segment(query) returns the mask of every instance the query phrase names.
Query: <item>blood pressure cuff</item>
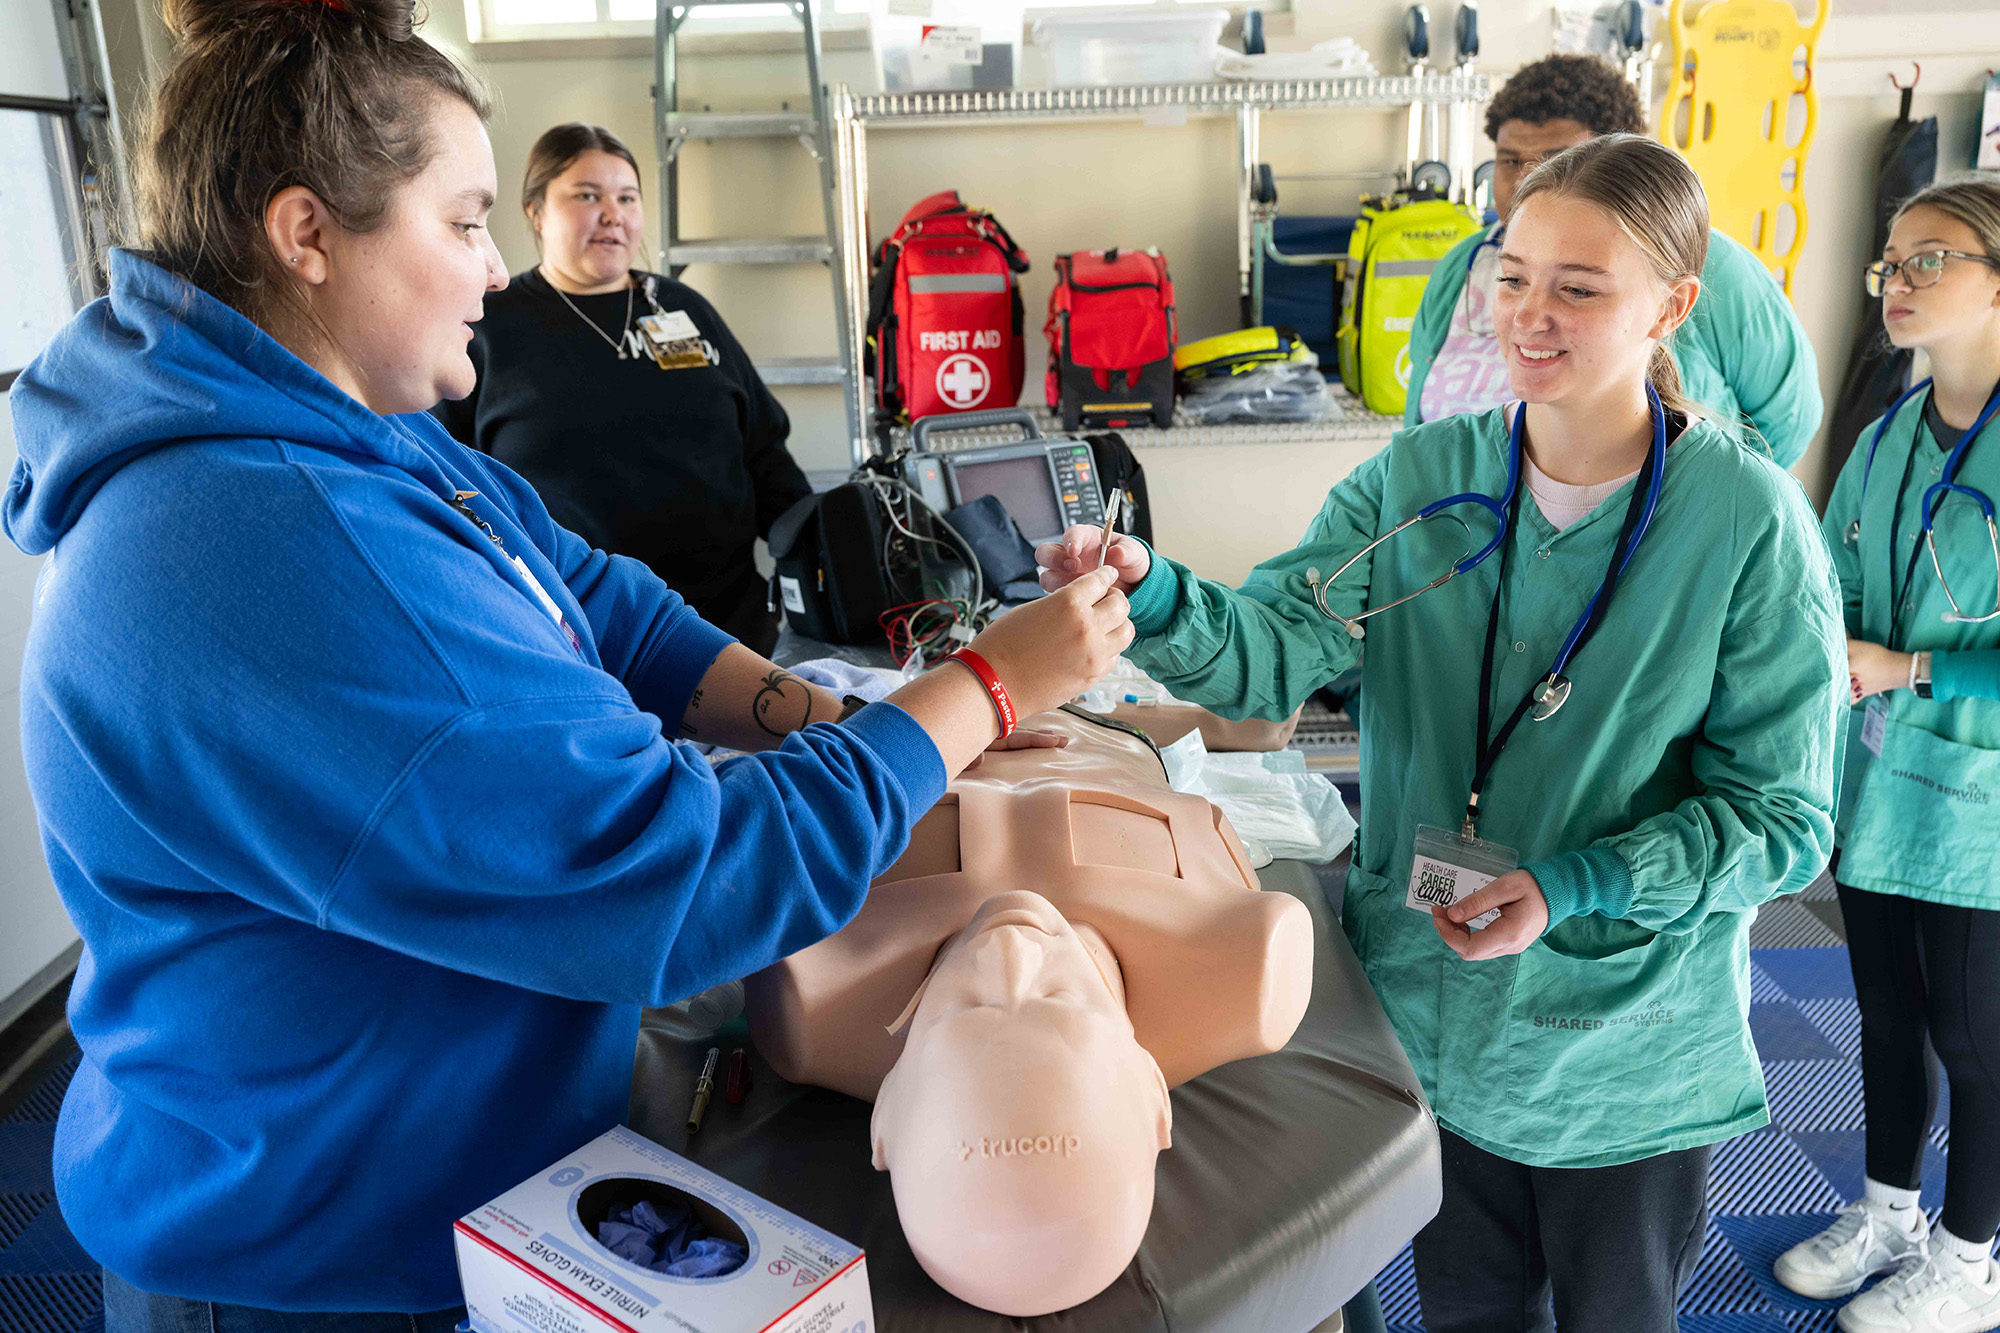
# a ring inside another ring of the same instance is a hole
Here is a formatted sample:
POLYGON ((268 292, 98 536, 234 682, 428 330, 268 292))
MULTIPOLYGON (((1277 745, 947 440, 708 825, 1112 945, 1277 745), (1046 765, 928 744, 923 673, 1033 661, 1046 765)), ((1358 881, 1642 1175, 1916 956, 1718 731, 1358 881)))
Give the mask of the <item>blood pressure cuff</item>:
POLYGON ((1033 548, 997 496, 988 494, 949 511, 944 518, 965 540, 975 555, 988 588, 998 595, 1011 584, 1034 583, 1038 595, 1037 569, 1033 548))

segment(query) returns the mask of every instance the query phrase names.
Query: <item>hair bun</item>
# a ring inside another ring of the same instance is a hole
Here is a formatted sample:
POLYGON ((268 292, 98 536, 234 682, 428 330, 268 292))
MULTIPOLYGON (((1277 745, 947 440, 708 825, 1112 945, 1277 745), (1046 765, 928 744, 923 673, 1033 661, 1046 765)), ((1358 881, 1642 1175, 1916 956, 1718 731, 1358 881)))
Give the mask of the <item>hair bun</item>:
POLYGON ((400 42, 412 38, 417 22, 414 0, 163 0, 162 18, 170 33, 183 42, 205 42, 236 33, 274 34, 273 29, 295 25, 327 26, 341 24, 356 26, 379 39, 400 42))

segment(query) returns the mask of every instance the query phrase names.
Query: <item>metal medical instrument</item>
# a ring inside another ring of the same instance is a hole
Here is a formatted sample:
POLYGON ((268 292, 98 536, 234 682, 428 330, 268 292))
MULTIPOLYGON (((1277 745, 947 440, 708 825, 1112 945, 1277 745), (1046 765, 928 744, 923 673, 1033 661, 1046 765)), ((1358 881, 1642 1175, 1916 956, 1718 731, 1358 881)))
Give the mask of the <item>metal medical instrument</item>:
POLYGON ((714 1090, 716 1072, 721 1053, 720 1047, 711 1047, 707 1052, 702 1069, 697 1081, 685 1126, 686 1133, 691 1136, 698 1131, 714 1090))
MULTIPOLYGON (((1307 579, 1316 607, 1358 640, 1366 635, 1362 620, 1410 601, 1476 567, 1499 549, 1510 533, 1510 515, 1520 483, 1526 403, 1518 404, 1511 424, 1508 478, 1504 494, 1498 498, 1467 492, 1435 501, 1364 547, 1324 580, 1316 568, 1308 568, 1307 579), (1442 575, 1395 601, 1348 618, 1333 611, 1325 600, 1331 585, 1357 561, 1413 525, 1442 514, 1471 529, 1445 509, 1468 503, 1480 505, 1495 515, 1497 530, 1492 540, 1475 554, 1463 554, 1442 575)), ((1643 509, 1621 554, 1616 554, 1603 582, 1573 626, 1532 700, 1532 720, 1545 721, 1559 711, 1571 693, 1571 682, 1563 672, 1598 617, 1601 603, 1629 564, 1650 527, 1663 485, 1666 456, 1664 409, 1650 383, 1647 394, 1653 428, 1643 509)))
POLYGON ((1479 493, 1464 493, 1435 501, 1366 546, 1323 580, 1316 568, 1308 568, 1307 578, 1316 605, 1324 614, 1338 622, 1354 640, 1364 639, 1366 628, 1359 622, 1405 603, 1478 566, 1496 550, 1509 531, 1505 507, 1517 486, 1518 452, 1512 461, 1506 494, 1501 501, 1479 493), (1476 553, 1464 552, 1446 572, 1409 594, 1383 606, 1371 608, 1351 618, 1340 615, 1325 603, 1326 592, 1353 564, 1415 524, 1441 516, 1459 524, 1471 540, 1471 528, 1461 518, 1443 511, 1461 504, 1478 504, 1494 514, 1498 528, 1495 538, 1476 553))
MULTIPOLYGON (((1952 609, 1940 615, 1945 623, 1977 624, 2000 618, 2000 526, 1992 499, 1975 488, 1956 483, 1955 476, 1973 440, 2000 409, 2000 386, 1996 386, 1978 417, 1949 452, 1941 471, 1941 479, 1926 489, 1923 496, 1921 531, 1935 573, 1952 609), (1995 600, 1993 609, 1982 615, 1967 614, 1960 606, 1941 567, 1936 548, 1934 526, 1938 509, 1953 492, 1965 496, 1979 508, 1987 528, 1995 567, 1995 600)), ((1909 400, 1933 384, 1928 377, 1901 394, 1879 420, 1865 458, 1861 497, 1864 502, 1877 450, 1890 423, 1909 400)), ((1901 593, 1897 594, 1892 619, 1898 619, 1915 565, 1914 550, 1901 593)), ((1849 546, 1859 545, 1861 519, 1857 516, 1849 525, 1844 538, 1849 546)))
POLYGON ((1120 511, 1125 492, 1122 486, 1113 486, 1105 505, 1105 521, 1095 568, 1102 568, 1108 559, 1108 551, 1114 535, 1114 526, 1120 511))

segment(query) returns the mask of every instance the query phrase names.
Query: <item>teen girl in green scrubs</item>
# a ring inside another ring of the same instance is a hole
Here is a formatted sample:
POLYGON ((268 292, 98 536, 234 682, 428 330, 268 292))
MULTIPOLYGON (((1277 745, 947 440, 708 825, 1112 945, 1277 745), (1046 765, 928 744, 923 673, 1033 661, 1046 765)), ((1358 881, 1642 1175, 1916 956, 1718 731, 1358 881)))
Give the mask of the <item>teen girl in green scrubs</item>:
MULTIPOLYGON (((1520 186, 1502 250, 1496 318, 1516 403, 1410 428, 1336 486, 1299 546, 1260 565, 1239 590, 1210 581, 1124 537, 1108 553, 1131 592, 1136 660, 1179 695, 1233 716, 1283 717, 1361 656, 1362 816, 1344 901, 1344 924, 1428 1092, 1443 1134, 1444 1203, 1415 1246, 1425 1325, 1431 1332, 1560 1326, 1565 1333, 1673 1333, 1675 1300, 1702 1248, 1709 1146, 1769 1121, 1748 1023, 1747 929, 1759 903, 1809 884, 1830 856, 1847 669, 1837 581, 1799 484, 1683 402, 1666 343, 1696 305, 1709 235, 1705 194, 1686 162, 1660 143, 1621 133, 1552 156, 1520 186), (1387 535, 1441 499, 1443 515, 1387 535), (1399 605, 1451 568, 1463 572, 1399 605)), ((1097 535, 1080 528, 1037 552, 1048 588, 1096 564, 1097 535)))

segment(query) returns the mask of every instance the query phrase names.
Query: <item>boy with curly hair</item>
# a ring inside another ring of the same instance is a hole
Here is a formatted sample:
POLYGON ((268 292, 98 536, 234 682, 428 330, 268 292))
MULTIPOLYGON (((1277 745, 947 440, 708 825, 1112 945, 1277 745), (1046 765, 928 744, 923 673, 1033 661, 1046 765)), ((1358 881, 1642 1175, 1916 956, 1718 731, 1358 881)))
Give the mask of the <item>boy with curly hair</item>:
MULTIPOLYGON (((1488 107, 1484 129, 1495 145, 1494 202, 1499 221, 1468 237, 1438 262, 1417 313, 1411 337, 1405 425, 1496 407, 1508 397, 1507 370, 1493 326, 1493 300, 1499 273, 1500 241, 1518 186, 1546 157, 1606 133, 1645 133, 1645 114, 1637 94, 1618 70, 1595 56, 1557 54, 1529 64, 1507 80, 1488 107)), ((1815 353, 1781 288, 1749 249, 1721 233, 1713 231, 1696 310, 1671 343, 1686 393, 1747 442, 1788 468, 1799 460, 1820 424, 1822 409, 1815 353)))

